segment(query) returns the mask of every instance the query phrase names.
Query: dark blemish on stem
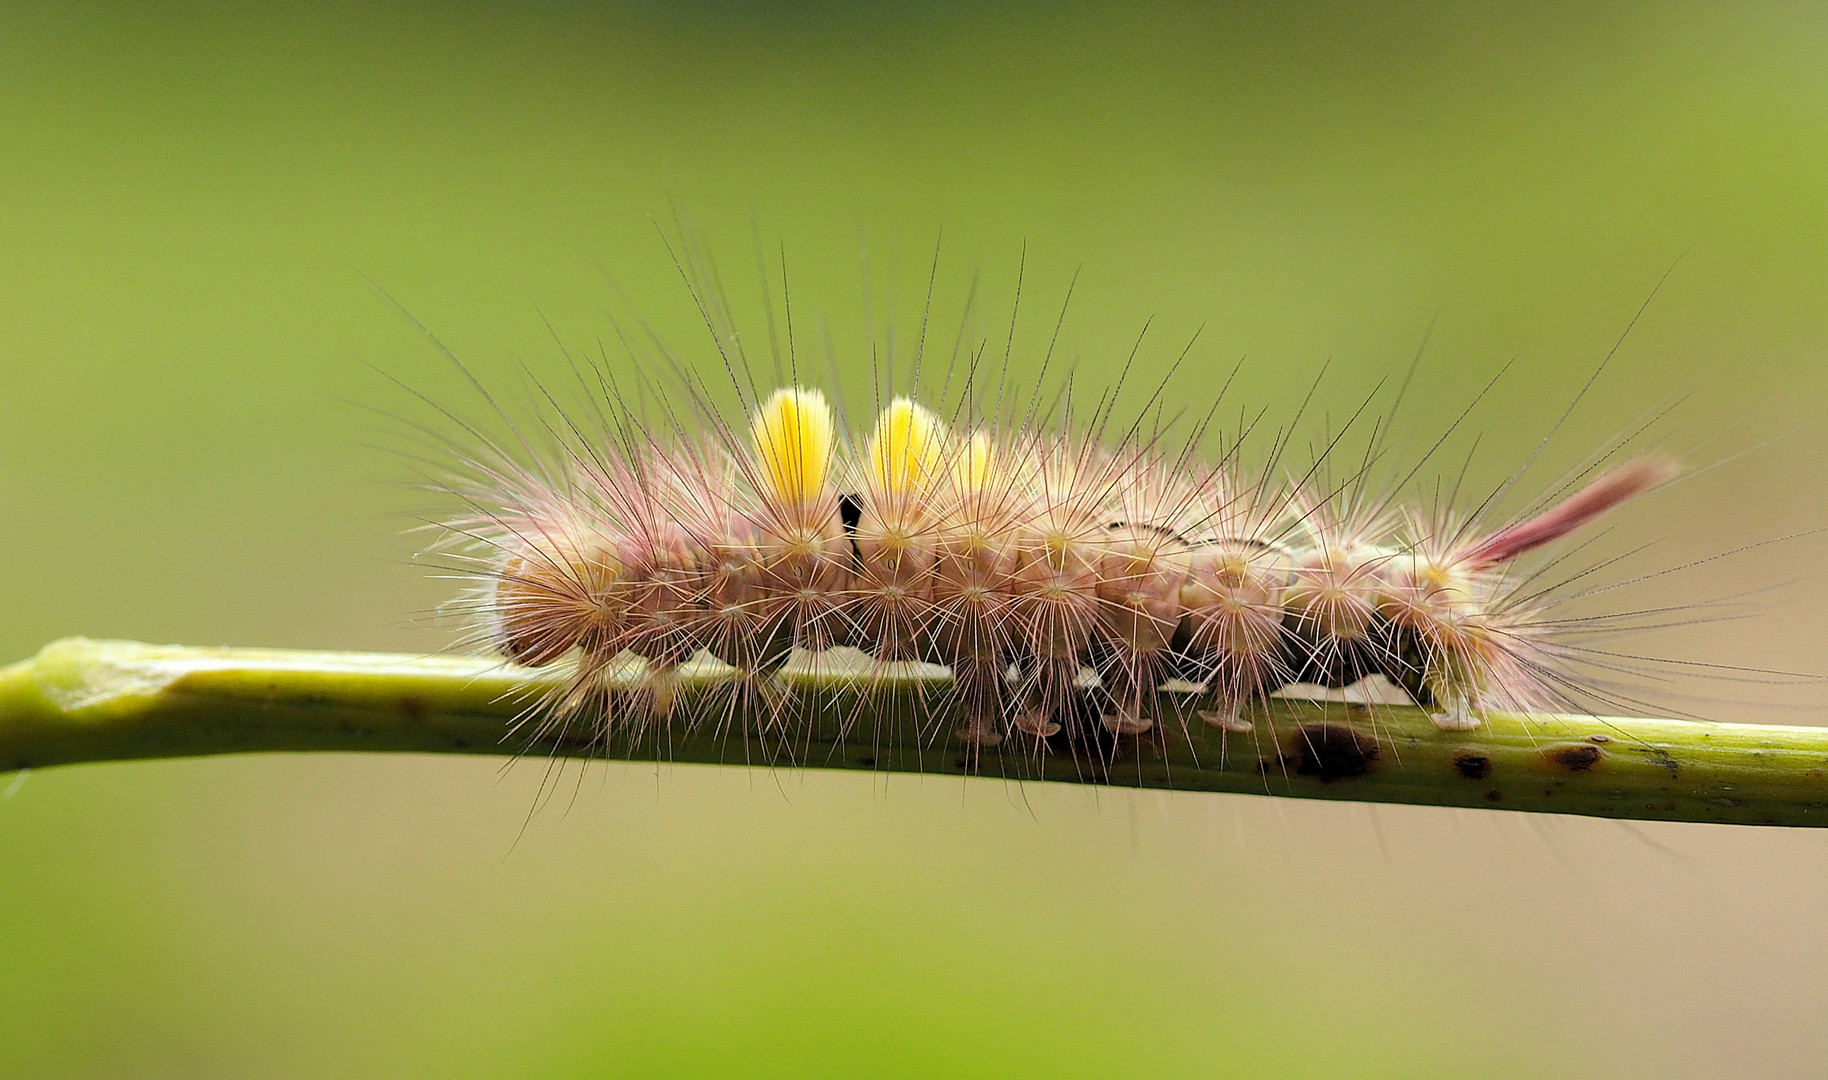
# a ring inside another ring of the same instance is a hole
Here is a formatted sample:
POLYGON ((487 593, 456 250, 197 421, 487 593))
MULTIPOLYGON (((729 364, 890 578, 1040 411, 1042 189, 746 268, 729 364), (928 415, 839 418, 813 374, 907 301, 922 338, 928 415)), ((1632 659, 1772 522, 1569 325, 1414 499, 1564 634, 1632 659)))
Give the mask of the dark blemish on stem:
POLYGON ((399 702, 401 711, 411 720, 416 722, 423 719, 427 710, 427 705, 424 699, 417 695, 404 695, 399 702))
POLYGON ((1282 765, 1300 775, 1315 777, 1325 783, 1362 776, 1372 771, 1379 759, 1380 751, 1376 741, 1348 726, 1328 723, 1312 723, 1296 728, 1282 757, 1282 765))
POLYGON ((1612 741, 1612 736, 1601 733, 1596 733, 1588 736, 1588 741, 1598 744, 1604 744, 1612 741))
POLYGON ((1571 745, 1551 748, 1544 751, 1544 756, 1553 764, 1570 772, 1577 773, 1587 772, 1603 759, 1605 753, 1596 746, 1584 745, 1571 745))
POLYGON ((861 756, 856 759, 856 762, 860 767, 868 769, 874 769, 877 764, 876 758, 872 756, 861 756))
POLYGON ((1462 752, 1454 757, 1453 766, 1459 775, 1469 780, 1478 781, 1486 779, 1492 771, 1492 763, 1490 758, 1484 755, 1470 752, 1462 752))
POLYGON ((1488 802, 1497 803, 1502 801, 1503 795, 1500 790, 1495 788, 1488 791, 1485 797, 1488 802))

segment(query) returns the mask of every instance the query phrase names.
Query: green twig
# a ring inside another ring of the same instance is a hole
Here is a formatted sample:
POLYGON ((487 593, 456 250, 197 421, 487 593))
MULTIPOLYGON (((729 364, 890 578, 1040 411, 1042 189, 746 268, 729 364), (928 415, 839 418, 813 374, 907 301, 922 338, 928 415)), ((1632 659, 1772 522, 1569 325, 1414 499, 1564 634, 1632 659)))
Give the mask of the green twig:
POLYGON ((832 672, 787 674, 787 707, 736 709, 731 683, 708 671, 686 677, 671 722, 605 744, 582 731, 532 742, 509 726, 557 677, 484 658, 198 648, 68 638, 0 672, 0 771, 84 762, 258 751, 385 751, 628 757, 679 762, 805 766, 998 776, 1130 786, 1553 812, 1636 819, 1803 826, 1828 825, 1828 728, 1495 713, 1473 732, 1442 732, 1418 709, 1279 699, 1247 734, 1227 733, 1204 726, 1179 696, 1164 698, 1171 718, 1149 736, 1116 741, 1015 745, 969 752, 952 736, 943 668, 880 682, 865 693, 856 678, 832 672))

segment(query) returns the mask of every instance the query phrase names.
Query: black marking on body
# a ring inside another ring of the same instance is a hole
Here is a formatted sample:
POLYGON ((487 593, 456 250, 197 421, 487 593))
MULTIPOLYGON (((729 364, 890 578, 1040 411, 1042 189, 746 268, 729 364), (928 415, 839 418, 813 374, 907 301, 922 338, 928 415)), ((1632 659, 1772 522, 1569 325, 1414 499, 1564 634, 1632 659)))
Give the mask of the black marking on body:
POLYGON ((1285 621, 1283 639, 1284 663, 1293 676, 1291 682, 1317 684, 1330 689, 1341 689, 1383 671, 1382 657, 1386 646, 1373 635, 1350 641, 1339 640, 1323 641, 1302 634, 1303 627, 1292 627, 1285 621))
POLYGON ((859 496, 844 494, 839 497, 838 509, 840 513, 841 525, 849 549, 854 570, 861 570, 862 556, 857 540, 857 533, 863 511, 863 505, 859 496))
POLYGON ((1373 626, 1372 637, 1382 645, 1379 654, 1382 664, 1382 673, 1407 694, 1418 708, 1432 708, 1436 704, 1425 678, 1427 659, 1424 648, 1415 633, 1392 627, 1381 620, 1373 626))
POLYGON ((1070 752, 1074 747, 1097 761, 1114 761, 1120 748, 1120 738, 1103 725, 1102 716, 1105 710, 1116 707, 1102 687, 1076 690, 1067 696, 1060 713, 1055 718, 1062 729, 1045 741, 1057 752, 1070 752))
POLYGON ((1105 528, 1107 532, 1115 532, 1128 528, 1145 530, 1185 545, 1190 544, 1179 532, 1167 526, 1155 523, 1145 522, 1112 521, 1106 524, 1105 528))

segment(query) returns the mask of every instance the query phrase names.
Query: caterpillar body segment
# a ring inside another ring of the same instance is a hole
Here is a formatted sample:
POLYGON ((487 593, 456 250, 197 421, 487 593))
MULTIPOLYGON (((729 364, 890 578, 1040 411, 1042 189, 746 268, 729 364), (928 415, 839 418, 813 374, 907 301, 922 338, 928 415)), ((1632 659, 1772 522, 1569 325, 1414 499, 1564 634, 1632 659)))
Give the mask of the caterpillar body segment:
POLYGON ((777 586, 765 538, 779 535, 769 532, 761 498, 737 481, 737 465, 713 448, 707 448, 704 458, 711 465, 697 474, 703 482, 685 487, 690 496, 682 509, 688 534, 695 539, 701 563, 691 642, 737 669, 737 687, 746 692, 759 692, 767 685, 764 677, 784 665, 793 646, 795 630, 792 607, 777 586))
POLYGON ((576 647, 587 645, 598 651, 619 639, 626 611, 617 594, 623 570, 612 543, 579 527, 519 545, 505 555, 499 566, 490 603, 497 617, 495 640, 500 650, 512 659, 527 666, 543 666, 556 662, 576 647))
POLYGON ((933 520, 934 553, 931 619, 920 631, 924 658, 952 668, 955 696, 964 720, 956 735, 968 745, 995 746, 1003 741, 1009 689, 1006 673, 1016 650, 1013 627, 1019 554, 1016 529, 1028 510, 1018 475, 1011 470, 1007 454, 1000 455, 990 434, 979 430, 958 441, 936 487, 933 520))
POLYGON ((751 477, 759 477, 757 527, 763 588, 778 606, 792 645, 815 650, 846 642, 850 637, 839 616, 851 584, 851 545, 842 521, 839 493, 830 485, 838 450, 833 414, 818 390, 782 389, 761 405, 754 419, 751 477))
POLYGON ((1110 512, 1099 546, 1096 567, 1098 612, 1090 661, 1100 683, 1101 718, 1105 728, 1115 735, 1136 735, 1149 731, 1160 718, 1153 715, 1161 684, 1185 674, 1177 648, 1185 620, 1182 593, 1192 565, 1193 537, 1212 519, 1213 497, 1228 504, 1229 481, 1222 470, 1186 470, 1187 460, 1165 457, 1157 449, 1122 447, 1112 468, 1105 502, 1110 512))
POLYGON ((1678 470, 1669 460, 1650 456, 1622 464, 1536 515, 1484 535, 1470 535, 1451 520, 1429 524, 1412 517, 1406 531, 1416 538, 1409 549, 1385 565, 1378 611, 1388 628, 1399 659, 1387 673, 1420 704, 1439 707, 1435 722, 1447 730, 1471 730, 1490 697, 1501 707, 1527 709, 1553 706, 1554 700, 1542 685, 1541 671, 1553 668, 1552 644, 1540 631, 1546 617, 1541 600, 1522 593, 1507 574, 1507 565, 1523 554, 1571 534, 1614 507, 1672 479, 1678 470))
POLYGON ((937 508, 934 494, 945 454, 943 425, 932 413, 906 399, 897 399, 884 410, 867 445, 855 500, 855 519, 848 524, 855 557, 854 585, 846 607, 858 640, 876 660, 888 662, 918 660, 922 629, 932 621, 933 591, 938 550, 934 513, 937 508))
POLYGON ((1378 611, 1392 561, 1398 556, 1397 536, 1387 515, 1342 512, 1329 504, 1309 501, 1299 491, 1293 501, 1298 514, 1298 540, 1292 553, 1292 577, 1282 596, 1290 651, 1289 663, 1296 680, 1340 688, 1387 670, 1394 660, 1378 611))
POLYGON ((1450 730, 1477 727, 1484 710, 1551 704, 1562 663, 1541 598, 1510 570, 1513 561, 1669 478, 1673 467, 1656 458, 1627 462, 1535 516, 1491 530, 1410 514, 1341 512, 1299 490, 1276 501, 1228 460, 1212 466, 1131 437, 1109 447, 1087 438, 950 425, 913 399, 897 398, 852 442, 818 391, 788 387, 756 404, 744 440, 635 440, 571 455, 561 483, 528 470, 500 489, 498 504, 460 524, 489 545, 479 606, 502 653, 530 667, 575 660, 577 673, 547 723, 600 706, 604 735, 667 717, 676 667, 702 651, 736 668, 738 693, 778 706, 768 679, 795 651, 854 645, 879 665, 919 660, 951 668, 958 740, 971 747, 1022 739, 1038 747, 1080 716, 1093 716, 1110 737, 1137 737, 1158 727, 1158 690, 1172 678, 1200 684, 1199 717, 1226 732, 1249 731, 1251 706, 1296 681, 1340 688, 1372 676, 1385 676, 1450 730), (635 690, 613 694, 603 688, 625 655, 645 661, 635 690))
POLYGON ((1101 611, 1098 594, 1100 558, 1105 549, 1105 516, 1099 495, 1108 482, 1102 460, 1085 461, 1077 446, 1057 437, 1032 440, 1016 449, 1030 464, 1018 470, 1026 486, 1022 515, 1015 528, 1016 570, 1013 579, 1013 639, 1022 693, 1014 718, 1015 727, 1031 737, 1048 737, 1059 732, 1063 704, 1070 699, 1091 646, 1101 611))
POLYGON ((1207 541, 1190 550, 1179 599, 1182 614, 1177 629, 1175 653, 1183 676, 1207 687, 1199 714, 1206 723, 1230 732, 1250 731, 1252 725, 1243 715, 1246 707, 1294 679, 1287 637, 1284 597, 1296 579, 1292 555, 1284 547, 1262 540, 1222 537, 1207 541))

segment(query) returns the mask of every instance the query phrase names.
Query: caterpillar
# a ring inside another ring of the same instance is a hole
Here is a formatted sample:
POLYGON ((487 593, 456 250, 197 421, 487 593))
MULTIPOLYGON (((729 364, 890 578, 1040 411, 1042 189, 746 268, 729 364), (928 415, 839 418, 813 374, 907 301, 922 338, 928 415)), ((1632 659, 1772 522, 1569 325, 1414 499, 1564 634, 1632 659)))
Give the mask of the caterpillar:
POLYGON ((1196 716, 1224 732, 1249 732, 1251 710, 1295 683, 1341 688, 1382 676, 1447 730, 1473 730, 1488 710, 1536 711, 1563 703, 1576 648, 1520 561, 1676 475, 1670 460, 1651 454, 1598 470, 1549 506, 1504 522, 1342 496, 1319 468, 1289 479, 1246 468, 1236 450, 1204 454, 1205 422, 1177 443, 1140 423, 1110 438, 1107 406, 1076 426, 1070 409, 983 407, 975 395, 894 395, 851 431, 821 390, 795 382, 761 394, 724 355, 745 414, 729 419, 702 402, 653 418, 627 406, 604 376, 588 422, 549 423, 549 452, 516 454, 492 445, 466 453, 466 480, 448 483, 467 509, 441 523, 477 584, 462 603, 475 633, 511 661, 536 669, 568 664, 564 688, 536 709, 545 730, 585 721, 603 741, 670 721, 681 665, 704 655, 726 664, 745 715, 779 715, 782 691, 772 678, 792 657, 855 648, 878 670, 916 661, 951 671, 955 740, 975 749, 1013 741, 1042 750, 1085 713, 1116 739, 1161 730, 1160 688, 1175 680, 1197 687, 1196 716))

